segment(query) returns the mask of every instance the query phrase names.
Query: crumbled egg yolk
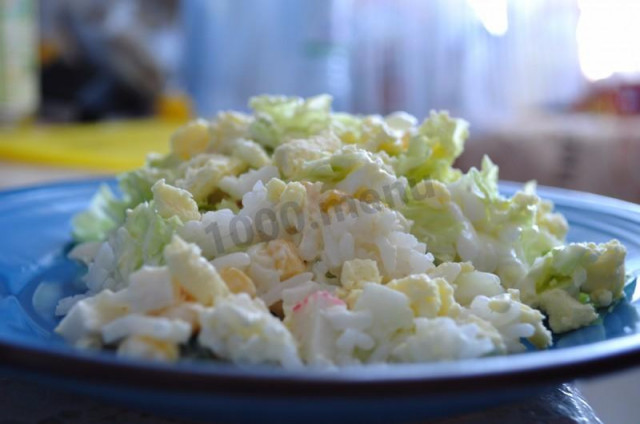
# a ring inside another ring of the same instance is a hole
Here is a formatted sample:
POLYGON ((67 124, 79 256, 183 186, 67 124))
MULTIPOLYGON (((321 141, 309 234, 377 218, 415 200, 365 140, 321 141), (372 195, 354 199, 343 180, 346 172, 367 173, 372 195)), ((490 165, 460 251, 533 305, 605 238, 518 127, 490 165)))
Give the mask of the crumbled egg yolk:
POLYGON ((177 299, 182 302, 195 302, 196 298, 182 287, 177 280, 174 279, 173 281, 176 288, 176 299, 177 299))
POLYGON ((418 274, 394 280, 388 283, 387 286, 403 293, 409 298, 410 306, 416 317, 420 317, 435 318, 438 314, 441 308, 442 304, 440 297, 440 288, 437 282, 431 279, 425 274, 418 274))
POLYGON ((188 124, 176 131, 170 141, 171 151, 181 159, 186 160, 196 155, 205 151, 211 139, 211 129, 209 123, 201 118, 188 124))
POLYGON ((232 293, 246 293, 253 297, 256 295, 256 288, 250 277, 240 269, 233 267, 225 267, 218 272, 227 285, 232 293))
POLYGON ((296 246, 291 242, 287 240, 278 239, 270 241, 266 245, 266 250, 268 254, 274 261, 274 266, 280 273, 281 280, 285 280, 303 272, 306 270, 305 264, 298 253, 296 246))
POLYGON ((441 302, 441 306, 438 315, 441 316, 445 316, 456 317, 461 310, 461 306, 455 301, 454 294, 454 288, 443 278, 437 278, 433 280, 438 286, 440 297, 441 302))
POLYGON ((170 185, 165 183, 165 179, 161 179, 152 186, 152 191, 156 209, 161 216, 168 219, 175 215, 179 217, 183 222, 193 220, 199 220, 201 216, 199 212, 198 207, 190 192, 170 185))
POLYGON ((192 326, 194 332, 198 332, 200 328, 200 313, 204 310, 204 306, 192 301, 185 301, 176 305, 153 311, 148 314, 151 316, 158 316, 173 319, 181 320, 188 323, 192 326))
POLYGON ((341 287, 335 293, 352 309, 362 292, 362 287, 366 282, 381 283, 382 279, 378 269, 376 261, 368 259, 352 259, 354 260, 345 261, 342 267, 340 278, 341 287))
POLYGON ((173 282, 181 288, 180 295, 186 300, 196 300, 206 306, 212 305, 216 298, 226 295, 229 291, 227 286, 213 266, 201 256, 199 247, 185 242, 176 235, 165 249, 164 254, 173 282))
POLYGON ((342 267, 340 278, 340 281, 343 287, 348 289, 359 288, 366 282, 380 283, 382 280, 378 269, 377 264, 374 260, 366 259, 352 259, 354 260, 345 261, 342 267))
POLYGON ((286 183, 278 178, 272 178, 266 185, 267 195, 267 199, 273 203, 277 203, 280 199, 287 185, 286 183))
POLYGON ((405 142, 403 138, 400 139, 397 139, 380 144, 378 151, 384 151, 391 155, 396 155, 403 152, 406 148, 409 142, 405 142))
POLYGON ((340 138, 343 143, 348 144, 355 144, 359 142, 359 139, 356 133, 352 131, 345 131, 340 134, 340 138))
POLYGON ((280 197, 280 202, 285 203, 294 203, 301 207, 304 205, 307 196, 307 192, 303 184, 299 182, 293 182, 286 185, 280 197))
POLYGON ((179 357, 179 349, 177 344, 171 342, 158 340, 145 336, 129 336, 118 346, 117 353, 120 355, 144 359, 164 361, 176 361, 179 357))
POLYGON ((444 184, 438 181, 433 180, 425 181, 418 182, 411 191, 416 197, 420 197, 424 203, 433 208, 442 209, 451 202, 451 194, 444 184))
POLYGON ((346 199, 346 194, 338 190, 333 189, 327 191, 321 195, 320 202, 320 209, 324 212, 328 212, 332 208, 343 203, 346 199))

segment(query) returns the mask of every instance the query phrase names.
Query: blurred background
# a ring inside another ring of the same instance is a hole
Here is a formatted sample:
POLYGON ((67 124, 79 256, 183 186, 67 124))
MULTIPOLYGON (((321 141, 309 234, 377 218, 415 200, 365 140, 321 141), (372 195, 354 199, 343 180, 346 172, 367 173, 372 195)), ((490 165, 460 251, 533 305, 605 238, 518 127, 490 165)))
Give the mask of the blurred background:
POLYGON ((0 0, 0 186, 94 173, 111 173, 139 166, 147 150, 165 150, 167 137, 179 124, 194 116, 212 117, 219 109, 245 109, 249 96, 265 93, 307 96, 327 92, 334 96, 334 109, 358 113, 383 113, 403 109, 421 118, 431 109, 445 109, 470 121, 473 134, 460 166, 465 169, 488 152, 501 167, 501 178, 520 181, 536 178, 540 183, 601 193, 640 202, 640 169, 634 161, 640 157, 640 2, 631 0, 185 0, 0 0))
MULTIPOLYGON (((246 109, 248 97, 264 93, 308 96, 326 92, 334 96, 334 109, 365 114, 405 110, 422 118, 431 109, 445 109, 470 121, 472 135, 459 167, 477 164, 486 152, 500 165, 502 179, 521 181, 536 179, 542 184, 589 191, 640 202, 640 23, 640 0, 77 0, 0 0, 0 187, 113 173, 142 165, 146 151, 166 151, 168 136, 182 123, 194 116, 212 117, 220 109, 246 109)), ((581 386, 588 399, 605 422, 622 423, 640 415, 640 406, 636 401, 639 371, 581 386)))

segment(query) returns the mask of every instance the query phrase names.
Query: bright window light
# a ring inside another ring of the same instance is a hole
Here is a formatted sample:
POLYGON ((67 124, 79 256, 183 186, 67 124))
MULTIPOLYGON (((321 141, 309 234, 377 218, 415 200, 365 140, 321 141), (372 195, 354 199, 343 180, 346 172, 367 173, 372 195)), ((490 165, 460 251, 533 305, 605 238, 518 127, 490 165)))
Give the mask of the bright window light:
POLYGON ((632 74, 640 72, 640 0, 579 0, 580 15, 576 33, 580 66, 582 71, 586 78, 593 81, 603 79, 616 74, 632 74))
POLYGON ((473 9, 486 30, 491 34, 495 36, 502 36, 508 31, 508 0, 468 0, 468 2, 473 9))

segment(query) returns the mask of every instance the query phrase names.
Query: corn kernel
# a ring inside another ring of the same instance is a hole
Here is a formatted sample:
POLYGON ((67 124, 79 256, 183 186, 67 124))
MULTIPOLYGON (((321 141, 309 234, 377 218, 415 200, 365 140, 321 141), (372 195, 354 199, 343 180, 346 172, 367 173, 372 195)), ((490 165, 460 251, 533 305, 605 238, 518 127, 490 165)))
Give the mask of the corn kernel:
POLYGON ((227 267, 220 270, 220 275, 227 285, 232 293, 246 293, 253 297, 256 295, 256 288, 253 282, 249 276, 239 269, 234 267, 227 267))
POLYGON ((275 267, 280 273, 281 280, 285 280, 306 270, 306 267, 303 261, 299 255, 295 245, 289 241, 279 239, 268 242, 266 247, 268 255, 273 258, 275 267))
POLYGON ((323 212, 327 212, 332 208, 340 204, 345 201, 346 194, 340 191, 336 190, 329 190, 323 194, 320 203, 320 207, 323 212))
POLYGON ((277 178, 272 178, 266 185, 267 193, 267 197, 270 202, 275 203, 279 202, 282 195, 284 191, 287 186, 283 181, 277 178))

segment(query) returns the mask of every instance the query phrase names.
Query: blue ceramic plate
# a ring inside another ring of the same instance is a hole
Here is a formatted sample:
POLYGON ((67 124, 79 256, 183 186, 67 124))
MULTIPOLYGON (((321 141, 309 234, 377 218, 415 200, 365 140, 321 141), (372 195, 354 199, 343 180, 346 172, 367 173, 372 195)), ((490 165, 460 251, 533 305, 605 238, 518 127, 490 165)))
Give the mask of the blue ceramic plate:
MULTIPOLYGON (((184 417, 208 418, 223 422, 293 422, 303 419, 307 422, 381 422, 414 420, 463 412, 523 398, 548 389, 561 382, 605 373, 640 364, 640 327, 638 323, 638 295, 633 277, 640 268, 640 206, 604 197, 558 189, 540 188, 540 195, 553 200, 571 224, 570 241, 603 241, 617 237, 628 249, 627 269, 631 276, 627 289, 628 301, 620 302, 595 325, 558 337, 554 349, 512 356, 444 363, 349 368, 334 372, 316 370, 288 371, 270 367, 242 367, 216 362, 185 361, 172 365, 153 364, 121 359, 104 352, 83 352, 72 349, 52 333, 55 323, 50 309, 33 306, 33 295, 37 286, 44 282, 44 290, 60 295, 71 293, 82 269, 64 257, 70 246, 70 217, 85 207, 101 181, 93 180, 0 192, 0 363, 8 372, 128 405, 184 417)), ((505 193, 513 192, 517 186, 506 182, 502 187, 505 193)))

